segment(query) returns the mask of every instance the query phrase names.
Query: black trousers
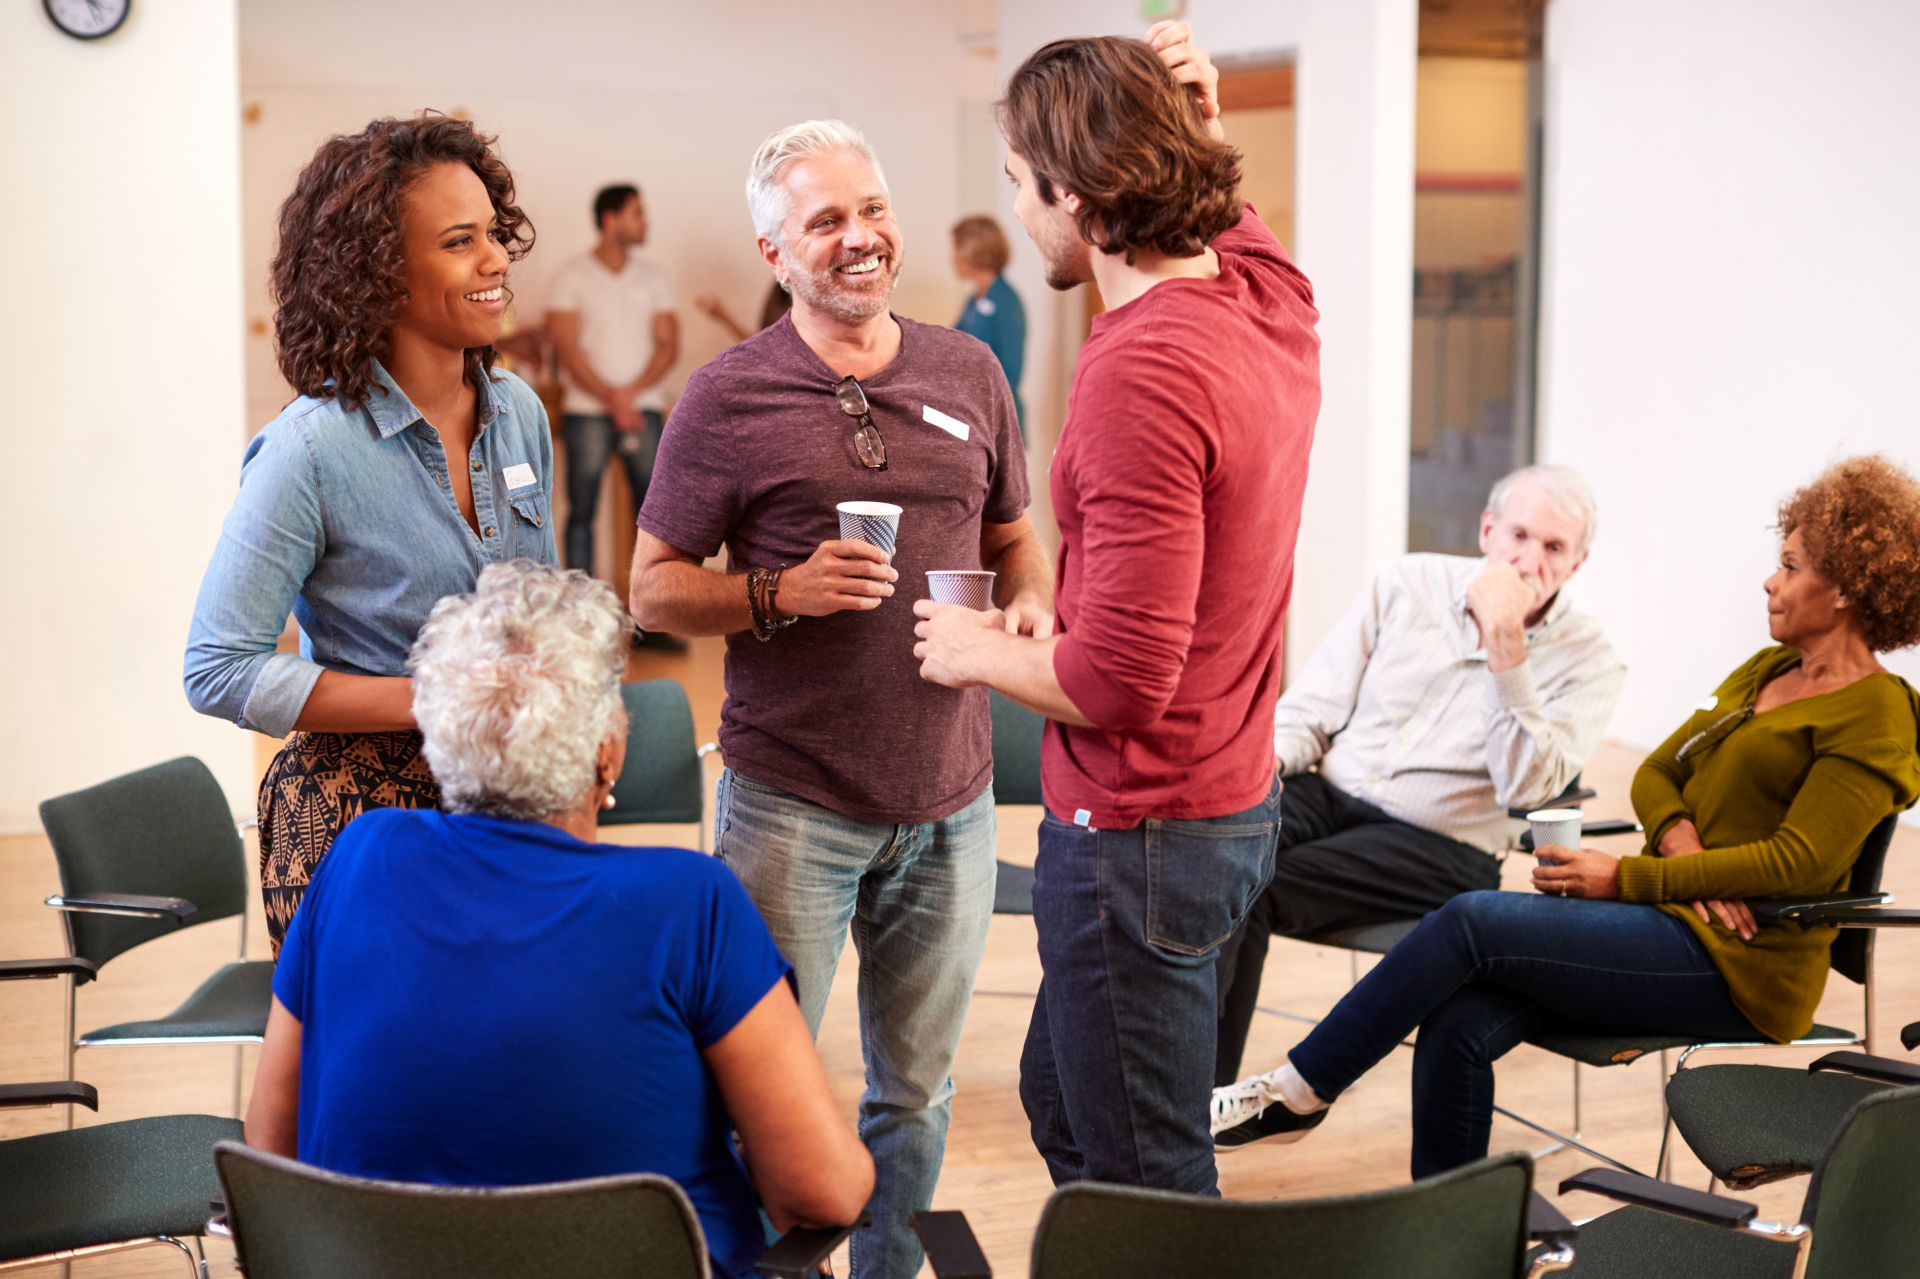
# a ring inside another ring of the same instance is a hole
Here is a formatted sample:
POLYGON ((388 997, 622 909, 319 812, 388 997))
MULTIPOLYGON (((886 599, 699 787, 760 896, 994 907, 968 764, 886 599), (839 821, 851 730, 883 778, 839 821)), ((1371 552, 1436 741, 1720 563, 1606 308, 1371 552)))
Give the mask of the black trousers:
POLYGON ((1217 962, 1219 1009, 1215 1078, 1218 1086, 1238 1079, 1271 936, 1306 938, 1333 930, 1422 917, 1462 892, 1498 888, 1500 875, 1496 859, 1480 849, 1403 822, 1308 773, 1285 777, 1280 809, 1281 827, 1275 874, 1232 939, 1222 946, 1217 962))

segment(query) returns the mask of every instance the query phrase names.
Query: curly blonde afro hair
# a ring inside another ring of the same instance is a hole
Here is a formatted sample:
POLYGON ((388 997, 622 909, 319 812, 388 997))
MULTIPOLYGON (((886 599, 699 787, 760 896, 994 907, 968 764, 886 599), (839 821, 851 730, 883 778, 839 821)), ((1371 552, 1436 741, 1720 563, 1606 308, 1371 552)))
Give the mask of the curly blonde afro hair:
POLYGON ((1876 652, 1894 651, 1920 643, 1920 481, 1881 454, 1854 457, 1836 464, 1784 501, 1777 512, 1782 538, 1798 531, 1817 571, 1841 591, 1861 620, 1869 647, 1876 652))

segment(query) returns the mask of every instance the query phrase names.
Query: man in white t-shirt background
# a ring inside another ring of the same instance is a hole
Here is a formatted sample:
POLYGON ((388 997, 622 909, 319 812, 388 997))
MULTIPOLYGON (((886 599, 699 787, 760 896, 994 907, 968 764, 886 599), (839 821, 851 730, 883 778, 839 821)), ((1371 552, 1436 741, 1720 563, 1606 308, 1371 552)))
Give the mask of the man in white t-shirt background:
POLYGON ((645 243, 648 227, 645 203, 637 187, 621 183, 600 189, 592 205, 599 239, 592 250, 568 262, 556 277, 549 305, 549 326, 559 359, 564 388, 563 419, 568 507, 564 546, 566 565, 592 573, 594 566, 593 522, 609 457, 617 455, 628 477, 636 512, 643 501, 668 406, 663 382, 678 357, 679 334, 671 286, 662 271, 633 252, 645 243))

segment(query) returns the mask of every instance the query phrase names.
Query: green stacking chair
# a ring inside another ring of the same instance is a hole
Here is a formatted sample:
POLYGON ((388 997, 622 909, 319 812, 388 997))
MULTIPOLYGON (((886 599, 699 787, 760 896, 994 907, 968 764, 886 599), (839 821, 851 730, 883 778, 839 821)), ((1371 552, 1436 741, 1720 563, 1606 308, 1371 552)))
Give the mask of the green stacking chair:
MULTIPOLYGON (((190 1274, 204 1279, 204 1257, 198 1251, 209 1199, 218 1193, 211 1153, 216 1142, 241 1137, 241 1125, 233 1119, 199 1115, 179 1115, 124 1121, 0 1141, 0 1272, 94 1257, 152 1246, 175 1248, 190 1274)), ((79 1104, 97 1110, 97 1094, 89 1084, 71 1081, 0 1085, 0 1109, 57 1105, 70 1108, 79 1104)), ((69 958, 0 960, 0 981, 68 978, 77 983, 91 979, 92 964, 69 958)))
MULTIPOLYGON (((1048 1200, 1032 1242, 1031 1279, 1157 1279, 1191 1275, 1217 1279, 1264 1279, 1295 1275, 1326 1279, 1428 1275, 1459 1279, 1509 1279, 1564 1269, 1572 1260, 1570 1223, 1531 1191, 1532 1164, 1526 1155, 1512 1152, 1406 1185, 1362 1194, 1287 1201, 1236 1201, 1088 1182, 1065 1185, 1048 1200), (1531 1260, 1526 1254, 1530 1237, 1549 1240, 1531 1260)), ((914 1220, 938 1279, 987 1279, 991 1272, 960 1212, 917 1213, 914 1220)))
POLYGON ((175 1010, 74 1035, 77 979, 69 982, 65 1040, 67 1075, 72 1076, 76 1048, 173 1044, 234 1044, 233 1110, 240 1113, 241 1045, 262 1041, 271 999, 272 963, 245 961, 248 876, 244 847, 220 786, 201 760, 185 756, 42 802, 39 812, 57 864, 61 888, 46 904, 62 912, 72 955, 100 971, 119 956, 163 935, 235 916, 240 918, 238 960, 219 968, 175 1010))
MULTIPOLYGON (((569 1279, 588 1275, 598 1279, 708 1279, 707 1247, 696 1215, 683 1190, 667 1177, 641 1173, 531 1186, 470 1188, 395 1182, 340 1175, 224 1141, 213 1152, 220 1182, 225 1189, 225 1218, 214 1229, 231 1234, 240 1266, 249 1279, 569 1279)), ((774 1244, 757 1264, 762 1273, 778 1276, 810 1275, 851 1229, 794 1230, 774 1244)))
MULTIPOLYGON (((1739 1191, 1810 1172, 1842 1120, 1862 1098, 1892 1086, 1920 1085, 1920 1065, 1854 1052, 1836 1052, 1821 1057, 1805 1070, 1752 1064, 1707 1065, 1676 1073, 1666 1084, 1666 1101, 1675 1129, 1717 1182, 1739 1191)), ((1920 1047, 1920 1021, 1902 1029, 1901 1042, 1910 1051, 1920 1047)), ((1860 912, 1905 917, 1905 926, 1920 926, 1920 910, 1860 912)))
MULTIPOLYGON (((1040 805, 1044 804, 1040 776, 1040 758, 1045 718, 995 691, 990 690, 992 733, 993 779, 992 787, 995 804, 1040 805)), ((1033 915, 1034 869, 998 860, 994 910, 995 914, 1033 915)))
POLYGON ((697 829, 698 849, 709 851, 704 805, 707 789, 702 769, 705 756, 718 750, 716 745, 697 746, 689 700, 682 685, 671 678, 622 684, 620 692, 630 720, 624 766, 613 790, 614 806, 600 815, 601 825, 692 823, 697 829))
POLYGON ((1920 1087, 1899 1087, 1864 1096, 1850 1110, 1816 1162, 1798 1224, 1760 1221, 1751 1204, 1609 1169, 1591 1169, 1561 1183, 1560 1191, 1587 1190, 1634 1205, 1582 1224, 1577 1235, 1578 1258, 1568 1274, 1586 1279, 1702 1279, 1703 1275, 1755 1279, 1888 1279, 1920 1272, 1920 1214, 1914 1211, 1915 1186, 1920 1183, 1920 1087))

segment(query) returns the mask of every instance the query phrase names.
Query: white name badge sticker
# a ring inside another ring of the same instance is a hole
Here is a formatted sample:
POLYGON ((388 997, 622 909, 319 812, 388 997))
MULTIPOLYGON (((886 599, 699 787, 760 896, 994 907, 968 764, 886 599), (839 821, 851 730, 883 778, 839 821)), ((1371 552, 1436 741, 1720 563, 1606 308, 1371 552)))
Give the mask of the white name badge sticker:
POLYGON ((954 436, 958 440, 965 441, 969 438, 970 428, 968 424, 926 404, 923 408, 923 420, 936 426, 954 436))
POLYGON ((1696 710, 1703 712, 1709 712, 1715 709, 1718 705, 1718 699, 1717 695, 1709 695, 1701 700, 1697 705, 1696 710))
POLYGON ((536 484, 536 476, 530 464, 521 463, 507 466, 502 473, 509 492, 536 484))

